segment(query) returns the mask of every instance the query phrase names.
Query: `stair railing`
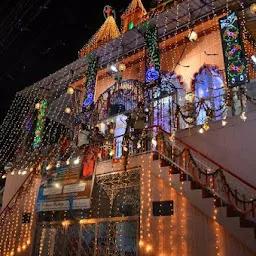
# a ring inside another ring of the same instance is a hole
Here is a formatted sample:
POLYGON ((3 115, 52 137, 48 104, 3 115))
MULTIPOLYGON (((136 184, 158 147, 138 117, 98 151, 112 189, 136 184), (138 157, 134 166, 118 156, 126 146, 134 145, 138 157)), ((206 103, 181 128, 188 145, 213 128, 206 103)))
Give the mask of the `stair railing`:
POLYGON ((244 180, 240 177, 192 147, 177 138, 172 137, 169 133, 160 128, 159 127, 158 140, 158 146, 157 150, 163 158, 170 162, 173 167, 190 176, 202 186, 208 189, 213 195, 218 197, 238 211, 242 214, 254 219, 256 216, 256 187, 244 180))

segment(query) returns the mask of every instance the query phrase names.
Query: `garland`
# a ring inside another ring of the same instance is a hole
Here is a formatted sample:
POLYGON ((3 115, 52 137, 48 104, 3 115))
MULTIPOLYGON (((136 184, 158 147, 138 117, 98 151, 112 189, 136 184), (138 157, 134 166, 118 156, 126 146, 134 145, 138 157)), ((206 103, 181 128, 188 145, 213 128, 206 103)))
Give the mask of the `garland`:
MULTIPOLYGON (((193 157, 191 153, 191 149, 187 148, 184 148, 180 153, 176 155, 172 155, 172 159, 174 159, 174 160, 182 155, 186 152, 188 153, 188 160, 196 169, 200 174, 205 176, 207 177, 211 177, 216 178, 219 174, 222 184, 223 182, 223 189, 224 187, 226 193, 229 200, 230 202, 230 196, 237 202, 241 203, 242 204, 253 204, 256 202, 256 198, 255 198, 251 200, 241 199, 237 193, 231 187, 228 183, 228 182, 224 174, 224 171, 220 168, 218 168, 214 171, 210 173, 208 173, 202 170, 198 165, 193 157)), ((162 132, 162 140, 166 149, 170 149, 169 148, 162 132)), ((198 182, 202 184, 201 181, 198 181, 198 182)), ((195 175, 194 178, 196 178, 195 175)), ((250 212, 253 208, 250 211, 249 209, 250 212)))
POLYGON ((41 100, 40 103, 40 109, 38 111, 37 121, 35 131, 35 135, 33 144, 33 148, 37 148, 39 145, 42 139, 42 132, 44 124, 45 119, 44 118, 46 113, 47 101, 45 100, 41 100))

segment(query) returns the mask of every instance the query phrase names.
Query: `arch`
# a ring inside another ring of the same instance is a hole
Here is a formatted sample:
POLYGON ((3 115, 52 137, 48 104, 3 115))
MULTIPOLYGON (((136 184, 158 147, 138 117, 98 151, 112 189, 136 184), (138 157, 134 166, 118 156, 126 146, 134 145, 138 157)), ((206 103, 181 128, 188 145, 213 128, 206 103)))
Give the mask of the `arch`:
POLYGON ((107 119, 108 117, 128 111, 129 111, 137 107, 138 102, 142 101, 144 97, 143 96, 143 83, 137 80, 130 79, 124 80, 119 83, 115 83, 101 94, 98 99, 95 105, 93 116, 96 121, 107 119))
POLYGON ((174 73, 165 72, 161 72, 158 85, 153 88, 154 113, 154 120, 153 124, 160 126, 167 131, 170 131, 177 128, 178 123, 175 117, 176 110, 178 105, 183 105, 184 103, 186 90, 185 85, 182 80, 182 77, 174 73))
POLYGON ((205 64, 200 68, 198 73, 195 73, 194 78, 192 82, 192 87, 194 91, 195 95, 195 104, 197 116, 197 124, 203 124, 207 119, 211 119, 220 120, 222 115, 225 110, 225 103, 224 99, 225 95, 224 90, 225 85, 224 83, 224 79, 218 67, 210 65, 205 64))

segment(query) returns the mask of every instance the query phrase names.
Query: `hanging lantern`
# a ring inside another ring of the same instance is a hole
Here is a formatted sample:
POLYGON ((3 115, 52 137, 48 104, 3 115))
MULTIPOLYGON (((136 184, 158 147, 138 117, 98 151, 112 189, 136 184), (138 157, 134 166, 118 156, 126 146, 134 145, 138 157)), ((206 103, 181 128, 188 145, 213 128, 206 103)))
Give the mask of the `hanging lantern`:
POLYGON ((35 107, 38 111, 41 107, 41 104, 39 102, 35 104, 35 107))
POLYGON ((123 149, 126 153, 128 150, 127 146, 125 145, 124 144, 123 149))
POLYGON ((118 68, 120 72, 124 72, 126 68, 126 65, 123 63, 121 63, 118 68))
POLYGON ((193 94, 194 93, 190 92, 185 95, 185 100, 190 103, 194 102, 193 101, 193 97, 194 99, 193 94))
POLYGON ((70 86, 67 90, 67 94, 71 95, 74 94, 74 89, 71 87, 70 86))
POLYGON ((191 42, 195 42, 198 38, 198 37, 197 33, 193 30, 189 33, 188 38, 191 42))
POLYGON ((65 113, 68 114, 72 113, 71 112, 71 108, 70 107, 66 107, 65 109, 65 113))
POLYGON ((256 3, 252 3, 254 4, 251 4, 250 9, 251 14, 255 15, 256 13, 256 3))
POLYGON ((109 152, 110 157, 111 156, 113 156, 115 152, 113 149, 109 152))
POLYGON ((204 129, 202 127, 199 129, 199 133, 202 133, 200 134, 204 133, 204 129))
POLYGON ((222 126, 224 126, 228 123, 227 122, 224 118, 222 121, 222 126))
POLYGON ((209 129, 209 123, 206 121, 203 126, 203 129, 206 131, 210 130, 209 129))

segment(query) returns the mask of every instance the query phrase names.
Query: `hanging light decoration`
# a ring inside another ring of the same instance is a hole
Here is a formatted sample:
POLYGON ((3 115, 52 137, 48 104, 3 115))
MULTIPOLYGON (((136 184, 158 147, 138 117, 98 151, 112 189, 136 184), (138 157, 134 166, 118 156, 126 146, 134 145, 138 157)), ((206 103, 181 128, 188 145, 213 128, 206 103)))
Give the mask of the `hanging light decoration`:
POLYGON ((65 113, 68 114, 72 113, 71 112, 71 108, 70 107, 66 107, 65 109, 65 113))
POLYGON ((228 123, 227 122, 224 118, 222 121, 222 126, 224 126, 228 123))
POLYGON ((126 68, 126 65, 123 63, 121 63, 118 68, 118 69, 120 72, 124 72, 126 68))
POLYGON ((69 87, 67 90, 67 94, 72 95, 74 94, 74 90, 73 87, 69 87))
POLYGON ((128 150, 127 146, 125 145, 124 144, 123 149, 126 153, 128 150))
POLYGON ((203 126, 203 129, 206 131, 210 130, 209 129, 209 125, 208 121, 206 121, 203 126))
POLYGON ((74 160, 74 164, 76 164, 76 165, 80 163, 80 158, 78 157, 74 160))
POLYGON ((110 149, 109 155, 112 156, 113 156, 115 152, 114 153, 114 149, 112 149, 111 151, 110 149))
POLYGON ((110 69, 111 71, 117 73, 115 72, 119 72, 118 71, 117 67, 113 64, 111 66, 110 64, 110 69))
POLYGON ((240 114, 240 118, 244 121, 246 121, 247 117, 246 118, 245 112, 242 112, 241 116, 240 114))
POLYGON ((195 42, 198 38, 198 34, 193 30, 189 33, 188 38, 191 42, 195 42))
POLYGON ((204 133, 204 130, 202 126, 199 130, 199 133, 202 133, 200 134, 204 133))
POLYGON ((252 3, 250 7, 250 10, 251 14, 255 15, 256 13, 256 3, 252 3))
POLYGON ((155 148, 156 148, 157 144, 157 141, 155 137, 153 137, 151 141, 152 143, 152 147, 155 148))
POLYGON ((141 147, 141 142, 139 140, 137 144, 137 149, 140 149, 141 147))
POLYGON ((41 104, 39 102, 35 104, 35 107, 38 111, 41 107, 41 104))

